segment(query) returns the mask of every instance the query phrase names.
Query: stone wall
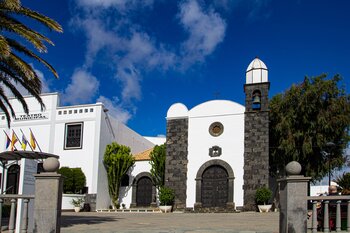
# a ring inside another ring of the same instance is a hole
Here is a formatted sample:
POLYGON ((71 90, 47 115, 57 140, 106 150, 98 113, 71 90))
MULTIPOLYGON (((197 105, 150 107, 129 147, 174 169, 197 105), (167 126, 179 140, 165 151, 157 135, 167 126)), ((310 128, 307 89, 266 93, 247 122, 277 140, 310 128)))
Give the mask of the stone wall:
POLYGON ((184 209, 186 206, 186 184, 187 180, 188 148, 188 118, 182 119, 175 119, 167 120, 167 135, 166 146, 167 144, 166 153, 165 178, 165 186, 172 188, 175 192, 176 197, 175 202, 175 209, 184 209))
POLYGON ((268 95, 269 83, 260 83, 256 84, 245 85, 246 101, 245 123, 244 144, 245 149, 244 156, 244 187, 243 185, 244 193, 244 210, 256 210, 255 201, 255 195, 256 189, 264 186, 269 187, 269 123, 268 100, 268 95), (256 90, 260 90, 261 94, 261 110, 252 110, 252 93, 256 90))

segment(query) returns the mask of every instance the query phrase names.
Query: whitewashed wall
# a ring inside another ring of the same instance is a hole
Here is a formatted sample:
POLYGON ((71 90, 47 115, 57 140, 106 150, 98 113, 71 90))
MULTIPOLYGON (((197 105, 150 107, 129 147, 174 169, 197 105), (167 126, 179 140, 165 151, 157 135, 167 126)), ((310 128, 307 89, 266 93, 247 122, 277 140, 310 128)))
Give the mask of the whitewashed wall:
POLYGON ((188 145, 188 163, 187 186, 187 196, 186 207, 193 207, 195 202, 196 188, 196 183, 195 179, 198 171, 201 166, 208 161, 214 159, 219 159, 228 163, 231 167, 234 173, 235 178, 234 183, 234 201, 237 207, 243 205, 243 187, 244 139, 244 107, 232 101, 218 100, 206 102, 195 107, 188 112, 189 118, 188 145), (209 132, 209 128, 211 124, 218 121, 222 123, 224 127, 224 131, 222 135, 215 137, 211 136, 209 132), (219 157, 209 157, 209 149, 213 146, 218 146, 222 148, 222 155, 219 157))
MULTIPOLYGON (((59 107, 59 102, 58 93, 49 93, 41 95, 46 107, 44 111, 42 111, 36 100, 30 96, 25 97, 30 110, 30 114, 41 114, 41 119, 26 119, 14 120, 11 124, 11 129, 8 129, 4 114, 0 114, 0 131, 4 130, 11 137, 13 129, 22 141, 22 137, 21 128, 29 141, 30 129, 32 130, 42 151, 60 155, 60 166, 77 167, 81 167, 86 176, 88 192, 97 194, 96 205, 97 208, 107 208, 110 203, 106 174, 103 164, 103 157, 106 145, 113 141, 131 148, 132 153, 137 153, 151 148, 155 145, 125 125, 108 116, 102 103, 59 107), (83 122, 83 143, 81 149, 64 150, 65 127, 66 123, 73 123, 75 122, 83 122)), ((16 99, 9 99, 15 110, 17 117, 25 115, 21 106, 16 99)), ((6 137, 3 131, 0 135, 0 151, 5 150, 6 137)), ((16 145, 18 150, 22 150, 19 141, 16 145)), ((26 150, 30 150, 29 145, 26 150)), ((40 151, 37 147, 36 151, 40 151)))
POLYGON ((141 173, 144 172, 150 172, 151 168, 149 161, 136 161, 135 164, 128 172, 129 178, 130 176, 129 183, 129 187, 122 187, 120 191, 120 196, 119 194, 120 202, 121 204, 125 204, 127 208, 129 208, 132 201, 132 185, 136 176, 141 173))

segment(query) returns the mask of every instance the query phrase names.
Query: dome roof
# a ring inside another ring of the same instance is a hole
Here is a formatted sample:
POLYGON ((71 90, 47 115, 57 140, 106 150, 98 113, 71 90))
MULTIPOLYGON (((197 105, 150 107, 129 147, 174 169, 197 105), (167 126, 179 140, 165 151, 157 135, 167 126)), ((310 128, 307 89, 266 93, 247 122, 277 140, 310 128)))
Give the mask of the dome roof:
POLYGON ((260 58, 255 58, 249 65, 246 71, 246 84, 268 82, 268 71, 267 67, 264 62, 259 59, 260 58))
POLYGON ((168 110, 167 115, 167 119, 174 118, 183 118, 188 117, 188 110, 187 108, 184 104, 180 103, 174 103, 168 110))

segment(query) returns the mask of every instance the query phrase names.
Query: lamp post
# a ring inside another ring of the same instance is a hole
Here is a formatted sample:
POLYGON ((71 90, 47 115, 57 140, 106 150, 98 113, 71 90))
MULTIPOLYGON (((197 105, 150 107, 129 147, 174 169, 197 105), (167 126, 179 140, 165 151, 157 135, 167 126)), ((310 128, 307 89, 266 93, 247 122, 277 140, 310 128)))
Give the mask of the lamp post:
POLYGON ((335 145, 333 142, 327 142, 326 145, 328 151, 327 155, 328 153, 328 166, 329 172, 328 170, 329 180, 329 186, 331 186, 331 163, 332 151, 335 145))

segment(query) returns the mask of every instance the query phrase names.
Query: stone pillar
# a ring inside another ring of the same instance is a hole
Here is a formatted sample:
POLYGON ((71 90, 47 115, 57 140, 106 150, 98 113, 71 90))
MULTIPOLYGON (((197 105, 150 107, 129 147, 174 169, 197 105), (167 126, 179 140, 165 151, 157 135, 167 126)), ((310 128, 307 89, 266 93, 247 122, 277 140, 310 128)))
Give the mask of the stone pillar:
POLYGON ((186 203, 187 175, 188 153, 188 118, 184 118, 182 119, 175 119, 167 120, 166 162, 165 167, 165 186, 172 188, 175 192, 175 198, 174 209, 182 209, 186 207, 186 203))
POLYGON ((301 166, 296 162, 292 162, 287 165, 286 170, 288 176, 284 178, 278 180, 280 187, 280 205, 279 232, 282 233, 307 233, 307 201, 308 183, 311 178, 300 175, 301 166), (299 166, 300 168, 299 172, 295 172, 294 166, 299 166))
POLYGON ((44 161, 44 169, 49 172, 43 172, 43 173, 34 175, 35 179, 35 193, 34 216, 34 233, 42 233, 46 232, 55 233, 60 233, 61 215, 62 196, 63 184, 63 180, 62 175, 56 173, 59 166, 58 160, 54 158, 50 158, 44 161), (45 169, 45 164, 49 160, 50 163, 55 163, 52 161, 56 160, 58 164, 55 169, 53 169, 46 167, 45 169))

